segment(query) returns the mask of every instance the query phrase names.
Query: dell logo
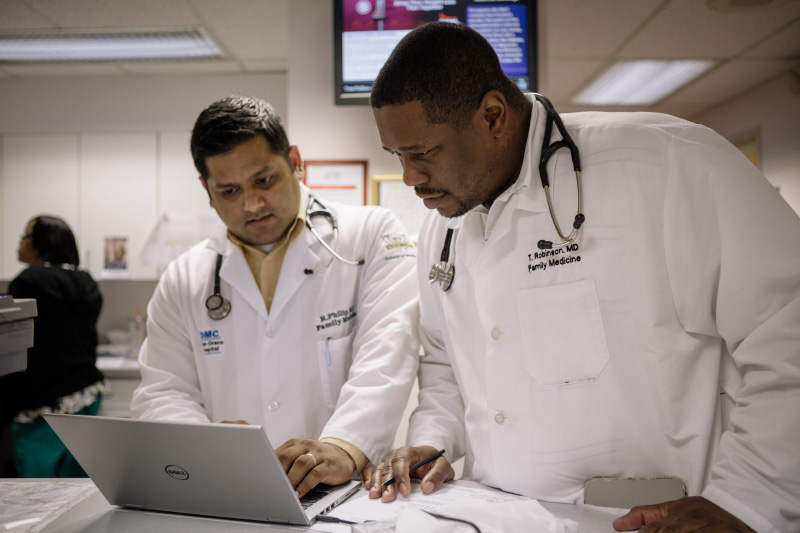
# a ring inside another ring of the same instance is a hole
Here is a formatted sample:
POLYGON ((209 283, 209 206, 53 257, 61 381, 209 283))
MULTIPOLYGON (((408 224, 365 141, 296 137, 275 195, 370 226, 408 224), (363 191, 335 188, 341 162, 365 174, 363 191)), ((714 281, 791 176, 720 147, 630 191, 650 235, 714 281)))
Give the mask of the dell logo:
POLYGON ((179 480, 187 480, 189 477, 189 473, 184 469, 178 466, 174 465, 169 465, 165 467, 166 473, 172 477, 179 480))

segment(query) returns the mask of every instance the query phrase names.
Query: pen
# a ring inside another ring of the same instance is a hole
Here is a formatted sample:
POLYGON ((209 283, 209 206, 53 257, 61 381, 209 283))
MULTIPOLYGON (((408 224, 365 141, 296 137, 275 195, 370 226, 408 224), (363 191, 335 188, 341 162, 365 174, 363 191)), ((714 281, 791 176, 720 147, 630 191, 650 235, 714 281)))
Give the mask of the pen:
MULTIPOLYGON (((446 452, 442 449, 419 462, 413 465, 409 469, 409 474, 417 469, 422 466, 436 459, 441 456, 446 452)), ((395 477, 393 476, 385 481, 381 486, 386 486, 395 482, 395 477)))

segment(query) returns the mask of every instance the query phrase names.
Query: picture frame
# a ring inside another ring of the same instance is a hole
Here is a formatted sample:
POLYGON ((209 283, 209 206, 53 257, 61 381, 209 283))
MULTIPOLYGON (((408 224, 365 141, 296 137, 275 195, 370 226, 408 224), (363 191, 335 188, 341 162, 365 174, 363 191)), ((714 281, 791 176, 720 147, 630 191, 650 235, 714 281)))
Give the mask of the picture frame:
POLYGON ((418 236, 424 219, 429 211, 424 205, 421 199, 415 195, 414 188, 404 185, 401 174, 387 174, 383 175, 372 175, 371 182, 372 204, 389 208, 396 214, 411 236, 418 236))
POLYGON ((352 205, 367 205, 367 160, 310 160, 304 162, 304 168, 305 174, 303 182, 309 187, 314 195, 323 200, 329 200, 352 205))

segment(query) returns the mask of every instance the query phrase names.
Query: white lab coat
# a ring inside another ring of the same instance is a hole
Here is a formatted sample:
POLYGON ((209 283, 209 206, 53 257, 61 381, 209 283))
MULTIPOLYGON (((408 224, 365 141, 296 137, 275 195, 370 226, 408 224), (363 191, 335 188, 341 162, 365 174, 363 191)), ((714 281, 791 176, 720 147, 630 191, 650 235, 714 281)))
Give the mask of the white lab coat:
MULTIPOLYGON (((580 151, 586 221, 574 251, 544 253, 536 247, 540 238, 558 242, 537 170, 546 114, 535 102, 521 176, 487 211, 482 206, 452 221, 429 213, 419 239, 420 333, 425 353, 420 369, 420 406, 410 422, 409 444, 446 448, 451 460, 466 452, 465 474, 488 485, 550 501, 583 502, 583 484, 592 477, 680 476, 692 496, 700 493, 762 532, 800 529, 800 291, 800 219, 741 153, 709 129, 661 114, 581 113, 562 117, 580 151), (447 226, 455 228, 455 280, 447 293, 427 281, 428 270, 440 257, 447 226)), ((560 226, 569 230, 577 208, 575 176, 567 150, 560 150, 547 165, 560 226)))
MULTIPOLYGON (((334 249, 347 259, 365 258, 364 266, 347 266, 332 258, 307 228, 289 244, 269 314, 242 252, 226 238, 226 228, 221 225, 207 241, 198 244, 167 267, 148 306, 147 336, 140 353, 142 382, 134 394, 131 407, 134 418, 198 421, 243 420, 264 426, 274 448, 291 438, 337 437, 355 445, 372 460, 381 458, 391 446, 417 371, 420 350, 414 326, 418 319, 418 286, 414 275, 416 251, 397 218, 384 208, 348 206, 325 201, 338 220, 339 234, 334 249), (233 304, 229 317, 212 321, 204 304, 213 291, 217 253, 224 257, 221 269, 221 295, 233 304), (318 270, 312 274, 303 273, 305 269, 318 270)), ((327 242, 332 243, 331 226, 320 216, 312 221, 327 242)))

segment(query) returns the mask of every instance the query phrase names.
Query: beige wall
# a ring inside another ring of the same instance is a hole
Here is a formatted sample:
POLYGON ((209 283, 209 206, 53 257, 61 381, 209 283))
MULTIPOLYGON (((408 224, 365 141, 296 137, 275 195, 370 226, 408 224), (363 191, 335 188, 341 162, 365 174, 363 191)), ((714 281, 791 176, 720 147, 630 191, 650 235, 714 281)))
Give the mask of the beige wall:
POLYGON ((793 93, 788 75, 782 75, 772 81, 720 107, 695 118, 696 122, 709 126, 735 144, 753 137, 760 141, 759 167, 772 184, 778 187, 782 196, 796 212, 800 214, 800 94, 793 93))

